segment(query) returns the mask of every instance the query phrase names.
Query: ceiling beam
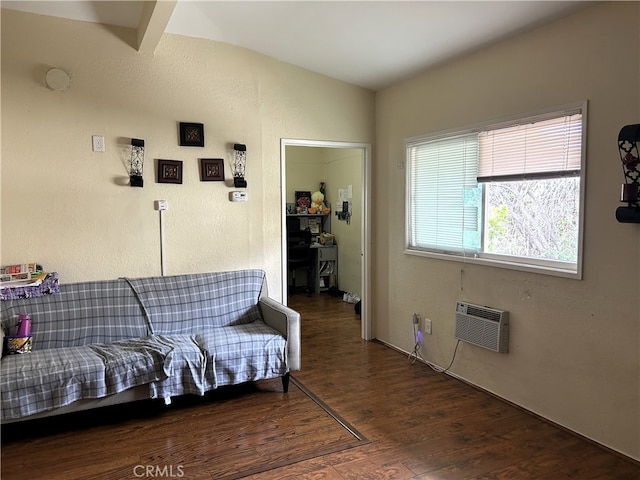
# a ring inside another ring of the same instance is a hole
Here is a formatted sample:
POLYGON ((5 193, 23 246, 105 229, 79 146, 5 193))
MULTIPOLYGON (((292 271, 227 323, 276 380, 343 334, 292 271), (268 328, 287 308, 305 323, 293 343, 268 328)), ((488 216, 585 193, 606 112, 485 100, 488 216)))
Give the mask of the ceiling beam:
POLYGON ((143 2, 143 8, 140 20, 137 29, 138 52, 142 53, 154 53, 170 19, 178 0, 148 0, 143 2))

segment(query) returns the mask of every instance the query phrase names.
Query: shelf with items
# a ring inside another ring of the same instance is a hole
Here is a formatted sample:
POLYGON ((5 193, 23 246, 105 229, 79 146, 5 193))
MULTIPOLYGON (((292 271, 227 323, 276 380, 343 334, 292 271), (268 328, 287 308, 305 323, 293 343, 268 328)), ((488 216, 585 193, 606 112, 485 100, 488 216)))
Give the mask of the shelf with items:
POLYGON ((320 234, 331 232, 331 216, 328 214, 287 214, 287 230, 290 231, 304 230, 308 228, 311 232, 312 236, 312 244, 320 244, 320 234))

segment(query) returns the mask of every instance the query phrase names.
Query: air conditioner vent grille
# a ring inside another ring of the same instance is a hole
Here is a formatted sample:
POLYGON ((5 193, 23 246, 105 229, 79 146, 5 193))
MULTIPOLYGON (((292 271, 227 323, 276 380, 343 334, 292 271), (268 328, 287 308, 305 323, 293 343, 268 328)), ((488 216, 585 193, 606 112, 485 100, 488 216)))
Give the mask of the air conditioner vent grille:
POLYGON ((456 306, 456 324, 455 332, 456 338, 488 349, 494 351, 504 353, 508 352, 508 312, 472 304, 458 302, 456 306))
POLYGON ((496 322, 500 321, 501 314, 502 312, 484 307, 480 307, 473 305, 467 305, 467 314, 482 318, 489 320, 496 321, 496 322))

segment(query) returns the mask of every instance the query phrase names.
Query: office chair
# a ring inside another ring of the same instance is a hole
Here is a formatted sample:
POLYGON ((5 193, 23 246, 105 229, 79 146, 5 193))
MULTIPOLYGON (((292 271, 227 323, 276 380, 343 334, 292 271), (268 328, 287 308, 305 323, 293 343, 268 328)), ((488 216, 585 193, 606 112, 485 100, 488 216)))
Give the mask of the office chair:
POLYGON ((292 282, 290 294, 296 293, 296 270, 306 269, 307 280, 305 289, 308 296, 311 296, 311 278, 312 264, 311 233, 308 228, 304 230, 293 231, 287 232, 288 242, 288 255, 287 253, 288 269, 292 275, 292 282))

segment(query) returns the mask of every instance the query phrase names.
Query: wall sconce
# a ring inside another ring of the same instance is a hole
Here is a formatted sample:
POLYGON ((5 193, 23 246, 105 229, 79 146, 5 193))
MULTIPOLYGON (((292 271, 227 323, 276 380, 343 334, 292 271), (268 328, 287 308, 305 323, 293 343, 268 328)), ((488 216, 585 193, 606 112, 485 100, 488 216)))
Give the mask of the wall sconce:
POLYGON ((234 154, 232 166, 232 170, 234 179, 234 188, 247 188, 247 183, 244 177, 245 173, 246 163, 246 145, 242 144, 234 144, 234 154))
POLYGON ((618 147, 620 156, 622 163, 625 181, 622 185, 621 194, 621 201, 629 205, 625 207, 618 207, 616 211, 616 219, 622 223, 640 223, 640 124, 626 125, 620 130, 618 138, 618 147))
POLYGON ((144 147, 144 140, 131 138, 131 150, 130 173, 130 187, 143 187, 143 179, 144 147))

